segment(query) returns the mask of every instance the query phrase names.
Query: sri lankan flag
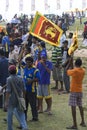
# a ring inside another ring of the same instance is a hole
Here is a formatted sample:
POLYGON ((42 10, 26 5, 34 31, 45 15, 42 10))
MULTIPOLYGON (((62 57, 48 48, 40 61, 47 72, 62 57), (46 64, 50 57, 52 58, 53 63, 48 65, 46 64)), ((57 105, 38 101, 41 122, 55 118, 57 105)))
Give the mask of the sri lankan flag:
POLYGON ((68 51, 68 54, 71 55, 78 47, 78 30, 76 28, 76 31, 73 36, 73 41, 68 51))
POLYGON ((59 45, 59 41, 63 31, 62 30, 61 28, 60 28, 45 17, 38 12, 36 12, 36 14, 32 24, 30 28, 30 33, 34 36, 35 36, 40 39, 52 45, 58 46, 59 45))

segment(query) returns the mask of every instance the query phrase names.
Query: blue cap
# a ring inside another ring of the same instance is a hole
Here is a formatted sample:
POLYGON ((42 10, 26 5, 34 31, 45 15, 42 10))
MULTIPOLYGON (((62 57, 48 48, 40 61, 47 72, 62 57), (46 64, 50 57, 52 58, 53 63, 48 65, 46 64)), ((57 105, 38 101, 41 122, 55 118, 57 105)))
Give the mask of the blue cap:
POLYGON ((41 57, 47 58, 47 55, 45 54, 41 54, 41 57))

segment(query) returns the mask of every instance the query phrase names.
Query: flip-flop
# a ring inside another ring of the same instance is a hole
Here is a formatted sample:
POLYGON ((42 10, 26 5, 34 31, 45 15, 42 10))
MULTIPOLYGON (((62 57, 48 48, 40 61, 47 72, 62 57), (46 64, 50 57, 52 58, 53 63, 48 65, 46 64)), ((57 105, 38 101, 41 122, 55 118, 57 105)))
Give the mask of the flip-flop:
POLYGON ((66 129, 73 129, 78 130, 78 128, 74 126, 68 126, 70 127, 66 127, 66 129))

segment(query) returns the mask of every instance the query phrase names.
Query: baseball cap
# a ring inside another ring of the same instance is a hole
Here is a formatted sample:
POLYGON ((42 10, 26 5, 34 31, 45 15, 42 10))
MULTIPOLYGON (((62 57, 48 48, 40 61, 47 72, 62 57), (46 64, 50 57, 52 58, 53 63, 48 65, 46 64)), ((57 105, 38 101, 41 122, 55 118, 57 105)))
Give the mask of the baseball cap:
POLYGON ((45 54, 41 54, 41 57, 47 58, 47 55, 45 54))
POLYGON ((14 65, 10 65, 8 69, 10 72, 15 71, 16 71, 16 66, 14 65))

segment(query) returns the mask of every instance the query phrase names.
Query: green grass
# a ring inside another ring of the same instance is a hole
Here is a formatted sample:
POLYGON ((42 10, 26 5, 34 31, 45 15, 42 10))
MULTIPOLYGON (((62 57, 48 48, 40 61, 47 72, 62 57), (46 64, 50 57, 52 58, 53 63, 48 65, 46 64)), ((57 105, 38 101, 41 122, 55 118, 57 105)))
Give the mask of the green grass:
POLYGON ((85 20, 86 22, 86 18, 82 18, 82 24, 80 24, 80 20, 78 19, 76 19, 76 20, 74 24, 74 25, 69 27, 69 30, 73 31, 77 30, 75 29, 78 28, 78 31, 83 31, 84 25, 85 20))
MULTIPOLYGON (((68 107, 68 103, 69 95, 68 94, 64 94, 58 95, 59 94, 55 91, 51 91, 52 95, 52 111, 53 115, 50 115, 50 116, 45 113, 41 114, 39 114, 39 122, 32 123, 28 121, 27 123, 29 128, 29 130, 66 130, 66 127, 72 125, 72 121, 71 110, 69 106, 68 107)), ((87 58, 85 57, 83 57, 83 65, 86 69, 86 72, 83 83, 84 88, 83 89, 84 94, 83 99, 84 112, 85 116, 86 123, 87 125, 87 58)), ((1 110, 0 108, 0 130, 6 130, 7 125, 8 124, 4 123, 3 118, 5 118, 7 113, 3 112, 2 108, 1 110)), ((79 32, 82 32, 83 30, 83 25, 80 26, 79 21, 80 20, 76 20, 76 21, 75 25, 74 25, 70 27, 70 31, 75 31, 77 26, 79 26, 79 32)), ((80 119, 80 115, 77 107, 77 121, 79 130, 87 130, 87 126, 86 128, 83 128, 79 125, 81 120, 80 119)), ((15 117, 14 116, 13 121, 14 130, 17 130, 16 127, 17 126, 19 125, 15 117)), ((82 38, 81 33, 78 34, 80 34, 79 37, 79 49, 82 49, 83 48, 81 44, 82 38)), ((52 46, 48 44, 47 45, 47 50, 50 50, 47 52, 51 52, 49 53, 49 58, 51 57, 51 53, 52 46)), ((31 111, 29 107, 28 116, 28 120, 30 120, 32 116, 31 115, 31 111)), ((51 78, 51 87, 53 87, 54 86, 54 82, 51 78)), ((43 104, 45 110, 46 108, 46 104, 44 100, 43 104)), ((76 59, 76 57, 73 58, 76 59)), ((85 22, 85 19, 84 20, 85 22)))
MULTIPOLYGON (((68 101, 69 95, 67 94, 58 95, 57 93, 53 91, 52 94, 53 98, 53 102, 52 109, 53 115, 47 115, 46 113, 40 114, 39 115, 39 122, 35 122, 33 123, 32 121, 32 123, 28 121, 28 126, 30 130, 66 130, 66 126, 72 125, 71 109, 70 108, 68 105, 68 101)), ((1 109, 0 112, 0 128, 1 130, 5 130, 7 125, 8 124, 4 123, 3 118, 7 117, 6 116, 6 112, 5 114, 1 109)), ((86 100, 87 98, 86 94, 87 96, 87 89, 85 86, 84 89, 84 99, 83 97, 84 102, 84 106, 85 108, 86 109, 87 109, 86 105, 87 106, 86 100)), ((80 122, 80 117, 79 112, 77 107, 77 118, 78 126, 79 130, 82 130, 82 128, 83 127, 79 126, 80 122)), ((18 126, 19 125, 16 119, 15 120, 15 116, 13 121, 14 123, 13 127, 14 125, 14 130, 16 130, 16 126, 18 126)), ((31 119, 31 112, 29 107, 28 118, 28 120, 31 119)), ((85 120, 86 119, 87 119, 87 111, 85 110, 85 120)), ((44 110, 46 107, 46 105, 44 101, 44 110)), ((83 130, 86 130, 87 128, 83 128, 83 130)), ((86 122, 87 124, 87 120, 86 120, 86 122)))

